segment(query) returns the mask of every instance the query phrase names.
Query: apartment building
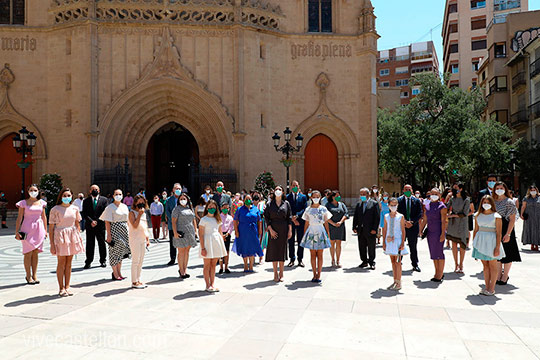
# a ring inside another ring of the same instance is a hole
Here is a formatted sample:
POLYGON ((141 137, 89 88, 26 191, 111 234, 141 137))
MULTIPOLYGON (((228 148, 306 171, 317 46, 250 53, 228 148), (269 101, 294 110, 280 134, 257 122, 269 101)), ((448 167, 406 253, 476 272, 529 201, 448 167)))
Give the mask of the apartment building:
POLYGON ((442 32, 443 42, 443 56, 444 72, 450 74, 448 85, 452 87, 456 86, 466 90, 478 84, 477 73, 481 60, 487 56, 488 50, 487 28, 490 23, 502 23, 509 14, 528 10, 528 0, 446 0, 442 32))
POLYGON ((439 64, 437 54, 434 45, 432 41, 414 43, 406 46, 385 50, 379 50, 378 55, 377 68, 378 86, 383 89, 396 87, 401 89, 400 95, 401 105, 409 104, 411 98, 418 94, 419 89, 409 87, 409 81, 411 77, 424 72, 439 73, 439 64))

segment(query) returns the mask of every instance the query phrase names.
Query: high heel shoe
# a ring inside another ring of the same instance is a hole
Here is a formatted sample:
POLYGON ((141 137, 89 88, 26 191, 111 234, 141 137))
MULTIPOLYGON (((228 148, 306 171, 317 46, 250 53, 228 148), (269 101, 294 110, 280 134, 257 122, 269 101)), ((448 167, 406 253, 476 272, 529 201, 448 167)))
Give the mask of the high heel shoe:
POLYGON ((29 280, 27 280, 29 279, 25 277, 25 279, 27 283, 27 284, 31 285, 35 285, 36 284, 34 280, 33 279, 29 280))

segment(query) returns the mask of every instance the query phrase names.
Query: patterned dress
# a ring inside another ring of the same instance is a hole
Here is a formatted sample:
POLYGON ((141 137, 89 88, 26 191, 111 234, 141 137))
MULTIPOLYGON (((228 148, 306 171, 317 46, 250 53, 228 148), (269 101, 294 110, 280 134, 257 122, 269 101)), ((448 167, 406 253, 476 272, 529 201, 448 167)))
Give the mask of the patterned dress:
POLYGON ((470 211, 470 199, 468 198, 464 199, 459 197, 453 197, 448 201, 447 207, 452 210, 452 215, 457 215, 460 217, 448 219, 447 234, 447 239, 457 243, 463 244, 463 248, 467 246, 470 234, 468 227, 468 215, 470 211))
POLYGON ((119 264, 122 260, 131 256, 129 244, 128 220, 129 212, 130 211, 126 205, 122 203, 117 207, 113 202, 105 208, 105 210, 100 217, 100 220, 110 222, 111 239, 113 240, 109 244, 109 262, 112 267, 119 264))
MULTIPOLYGON (((517 215, 517 209, 514 200, 507 198, 501 200, 495 201, 496 209, 499 214, 502 218, 502 235, 503 239, 507 231, 509 226, 510 220, 511 215, 517 215)), ((506 256, 500 260, 502 263, 521 262, 520 254, 515 234, 515 228, 511 231, 510 240, 506 243, 503 242, 503 246, 506 256)))
POLYGON ((400 251, 399 249, 401 246, 403 239, 401 224, 401 220, 404 218, 402 214, 397 213, 395 217, 391 217, 390 214, 386 214, 383 219, 383 223, 386 219, 387 227, 387 232, 385 240, 386 250, 384 251, 386 255, 390 255, 394 256, 399 255, 408 255, 408 250, 405 244, 404 249, 400 251))
POLYGON ((316 208, 312 207, 307 208, 304 212, 302 219, 309 222, 309 225, 300 244, 303 247, 312 250, 320 250, 328 248, 331 246, 329 238, 324 225, 326 221, 330 219, 331 215, 327 208, 322 205, 316 208))
POLYGON ((173 246, 176 248, 180 248, 195 247, 197 244, 195 236, 195 229, 193 223, 195 219, 195 215, 192 209, 188 207, 184 207, 180 205, 177 205, 172 212, 172 218, 176 220, 176 229, 179 234, 183 233, 182 238, 173 238, 173 246))
POLYGON ((526 208, 524 214, 527 218, 524 222, 523 230, 522 235, 522 241, 524 245, 540 245, 540 196, 535 197, 530 196, 530 197, 523 199, 526 204, 526 208))

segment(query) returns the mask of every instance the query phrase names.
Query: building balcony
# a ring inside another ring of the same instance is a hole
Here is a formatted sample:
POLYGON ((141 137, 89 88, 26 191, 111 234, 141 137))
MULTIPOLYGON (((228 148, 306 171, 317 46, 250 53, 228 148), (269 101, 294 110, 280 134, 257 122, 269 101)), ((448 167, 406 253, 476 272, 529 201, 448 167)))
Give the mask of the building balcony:
POLYGON ((537 119, 540 119, 540 101, 539 101, 529 106, 529 110, 530 120, 533 121, 537 119))
POLYGON ((527 114, 527 110, 525 109, 521 109, 511 115, 510 124, 511 128, 516 128, 525 126, 529 124, 529 120, 527 114))
POLYGON ((537 58, 530 66, 530 78, 532 79, 538 75, 540 74, 540 58, 537 58))
POLYGON ((518 90, 521 86, 525 86, 526 84, 526 80, 525 71, 521 71, 515 75, 512 79, 512 87, 513 91, 514 91, 518 90))

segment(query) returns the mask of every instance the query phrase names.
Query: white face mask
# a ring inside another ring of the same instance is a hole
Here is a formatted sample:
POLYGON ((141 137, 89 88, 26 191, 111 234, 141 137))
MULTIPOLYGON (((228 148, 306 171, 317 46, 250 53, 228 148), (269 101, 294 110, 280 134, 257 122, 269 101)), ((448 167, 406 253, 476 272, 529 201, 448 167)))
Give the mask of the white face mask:
POLYGON ((437 195, 431 195, 430 197, 431 201, 435 201, 434 202, 439 200, 439 196, 437 195))
POLYGON ((275 190, 274 194, 275 194, 276 197, 281 197, 283 194, 284 193, 280 190, 275 190))
POLYGON ((163 199, 166 199, 168 197, 166 196, 168 195, 164 194, 162 195, 163 199))
POLYGON ((389 206, 390 211, 392 212, 396 212, 398 207, 399 206, 391 205, 393 206, 389 206))
POLYGON ((537 195, 537 191, 530 191, 530 195, 532 196, 536 196, 537 195))
POLYGON ((187 200, 183 199, 179 201, 180 205, 182 206, 186 206, 187 204, 187 200))
POLYGON ((487 203, 483 203, 485 204, 482 204, 483 209, 486 210, 490 210, 492 208, 491 204, 487 203))
POLYGON ((159 199, 154 199, 154 202, 157 203, 159 202, 159 199))
POLYGON ((501 196, 505 194, 505 190, 503 189, 499 189, 495 190, 495 193, 499 196, 501 196))
POLYGON ((122 200, 123 196, 121 195, 115 195, 114 198, 115 201, 120 202, 122 200))
POLYGON ((378 193, 378 189, 373 189, 373 191, 376 195, 378 193))
POLYGON ((29 193, 30 197, 34 198, 38 198, 37 197, 39 194, 39 192, 37 191, 29 191, 29 193))
POLYGON ((321 199, 319 198, 312 198, 313 203, 315 204, 319 204, 319 203, 321 199))
POLYGON ((210 190, 208 188, 206 191, 206 194, 210 194, 210 190))

